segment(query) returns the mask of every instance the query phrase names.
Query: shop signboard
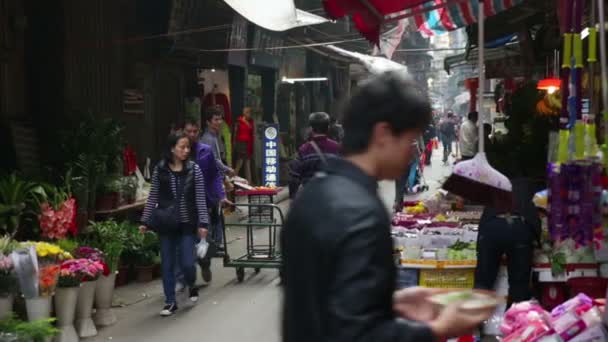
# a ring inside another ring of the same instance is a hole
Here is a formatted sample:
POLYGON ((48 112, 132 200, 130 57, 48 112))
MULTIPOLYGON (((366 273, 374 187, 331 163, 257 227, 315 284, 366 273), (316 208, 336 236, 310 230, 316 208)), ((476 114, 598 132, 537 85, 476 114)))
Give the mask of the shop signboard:
POLYGON ((279 124, 267 124, 264 129, 263 140, 263 152, 262 177, 264 186, 275 187, 279 185, 279 133, 279 124))
POLYGON ((247 48, 248 30, 248 22, 245 18, 238 14, 235 14, 232 25, 231 30, 228 57, 228 64, 237 66, 246 67, 247 63, 247 55, 246 51, 241 50, 247 48))
POLYGON ((255 26, 253 28, 253 32, 251 42, 251 48, 253 49, 250 54, 250 59, 249 61, 251 65, 275 69, 279 69, 283 53, 283 49, 277 49, 283 45, 283 39, 281 34, 262 29, 262 28, 255 26))

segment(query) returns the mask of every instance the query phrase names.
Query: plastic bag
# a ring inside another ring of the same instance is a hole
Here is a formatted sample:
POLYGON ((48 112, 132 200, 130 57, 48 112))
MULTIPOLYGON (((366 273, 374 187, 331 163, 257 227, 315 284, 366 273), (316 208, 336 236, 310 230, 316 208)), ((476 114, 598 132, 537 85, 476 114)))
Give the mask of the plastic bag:
POLYGON ((196 249, 197 257, 200 259, 204 259, 207 254, 209 247, 209 243, 205 240, 207 239, 201 239, 201 241, 196 245, 196 249))

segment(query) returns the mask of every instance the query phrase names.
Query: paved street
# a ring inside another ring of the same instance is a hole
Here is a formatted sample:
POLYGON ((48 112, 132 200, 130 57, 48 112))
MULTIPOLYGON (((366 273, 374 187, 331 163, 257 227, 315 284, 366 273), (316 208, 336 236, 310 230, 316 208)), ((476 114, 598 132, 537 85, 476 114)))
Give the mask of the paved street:
MULTIPOLYGON (((115 298, 115 303, 124 303, 125 307, 115 309, 120 322, 113 326, 100 330, 99 336, 85 341, 121 341, 138 342, 175 341, 179 340, 184 342, 197 341, 225 342, 242 341, 280 342, 280 319, 281 293, 279 285, 278 272, 274 270, 263 270, 257 275, 251 270, 246 271, 246 280, 242 283, 237 283, 234 269, 223 268, 221 260, 214 261, 214 278, 211 284, 202 287, 199 302, 194 306, 189 304, 185 293, 180 295, 180 309, 177 314, 169 318, 161 318, 158 314, 163 305, 162 288, 159 280, 146 285, 134 284, 118 289, 115 298)), ((439 187, 439 181, 450 173, 450 167, 441 165, 440 155, 437 151, 433 158, 433 166, 425 168, 425 178, 431 190, 413 198, 418 198, 429 194, 439 187)), ((229 250, 234 255, 242 254, 245 247, 245 231, 239 228, 228 231, 229 250)), ((391 207, 394 200, 394 182, 381 182, 379 187, 382 198, 391 207)), ((256 233, 255 238, 263 238, 265 232, 260 230, 256 233)), ((283 210, 287 210, 288 200, 280 204, 283 210)))

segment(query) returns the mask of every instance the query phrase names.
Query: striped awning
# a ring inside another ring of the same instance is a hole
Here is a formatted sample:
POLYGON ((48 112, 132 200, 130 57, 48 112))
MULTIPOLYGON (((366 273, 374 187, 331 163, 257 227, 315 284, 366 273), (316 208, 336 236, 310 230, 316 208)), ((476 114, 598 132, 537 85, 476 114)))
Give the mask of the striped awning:
MULTIPOLYGON (((433 9, 443 3, 447 2, 444 0, 436 0, 432 1, 428 1, 409 10, 410 12, 419 13, 414 15, 412 21, 422 34, 427 37, 439 35, 464 27, 468 26, 477 22, 477 15, 479 6, 479 2, 475 0, 462 1, 449 3, 445 7, 433 9)), ((507 9, 523 2, 525 0, 487 0, 483 2, 486 18, 495 15, 507 9)))
MULTIPOLYGON (((338 19, 349 15, 362 35, 375 44, 378 44, 379 36, 383 25, 389 22, 409 18, 421 33, 426 36, 432 36, 455 30, 476 23, 480 0, 323 0, 324 6, 329 18, 338 19)), ((526 0, 483 0, 486 17, 492 16, 521 3, 526 0)))

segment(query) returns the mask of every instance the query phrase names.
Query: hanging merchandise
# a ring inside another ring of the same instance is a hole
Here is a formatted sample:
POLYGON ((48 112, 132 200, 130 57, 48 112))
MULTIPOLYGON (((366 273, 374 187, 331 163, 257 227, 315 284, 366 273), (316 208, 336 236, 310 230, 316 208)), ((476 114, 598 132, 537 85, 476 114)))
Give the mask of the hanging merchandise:
POLYGON ((580 160, 584 158, 585 127, 582 118, 582 83, 583 57, 582 41, 581 34, 585 0, 574 0, 574 6, 573 10, 574 20, 574 32, 572 36, 573 52, 571 68, 572 68, 571 90, 568 107, 569 113, 569 119, 568 128, 572 131, 571 136, 575 159, 580 160))
POLYGON ((123 164, 124 168, 123 173, 124 176, 129 176, 135 173, 135 172, 137 168, 137 161, 135 152, 133 150, 130 145, 127 145, 123 151, 123 164))
MULTIPOLYGON (((599 32, 600 50, 600 56, 601 78, 602 82, 601 86, 602 94, 603 116, 604 126, 604 139, 602 148, 604 161, 605 175, 608 168, 608 64, 608 56, 606 44, 606 35, 605 31, 606 24, 604 15, 605 11, 605 1, 598 1, 598 12, 600 28, 599 32)), ((604 184, 608 183, 604 180, 604 184)))
POLYGON ((229 125, 227 126, 232 127, 232 113, 230 103, 227 95, 218 91, 218 84, 214 84, 212 92, 207 94, 204 99, 203 103, 203 107, 206 109, 213 106, 219 106, 223 111, 224 117, 224 121, 229 125))
POLYGON ((589 105, 589 109, 587 117, 583 119, 586 125, 585 157, 590 158, 598 157, 598 151, 599 153, 596 136, 596 119, 594 108, 597 101, 595 97, 595 64, 597 61, 597 30, 595 26, 596 8, 596 4, 597 0, 591 0, 591 15, 590 24, 588 28, 589 32, 588 41, 588 57, 587 61, 589 65, 588 71, 589 105))
POLYGON ((566 13, 564 20, 564 36, 562 64, 561 78, 562 82, 561 84, 562 98, 561 113, 559 122, 560 126, 557 163, 563 163, 568 160, 569 150, 568 146, 570 133, 568 128, 569 114, 570 80, 570 66, 571 68, 573 34, 572 19, 574 0, 565 0, 564 12, 566 13))
MULTIPOLYGON (((455 194, 473 201, 502 210, 511 211, 513 204, 512 189, 512 185, 508 178, 493 168, 488 162, 484 150, 484 139, 479 139, 479 151, 475 157, 471 160, 462 162, 455 165, 453 173, 443 185, 443 188, 455 194)), ((480 0, 478 24, 478 68, 479 76, 478 109, 479 117, 483 119, 483 100, 485 80, 484 55, 484 43, 485 39, 484 24, 485 19, 483 1, 480 0)), ((484 125, 479 123, 479 137, 484 137, 484 125)))

